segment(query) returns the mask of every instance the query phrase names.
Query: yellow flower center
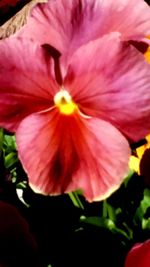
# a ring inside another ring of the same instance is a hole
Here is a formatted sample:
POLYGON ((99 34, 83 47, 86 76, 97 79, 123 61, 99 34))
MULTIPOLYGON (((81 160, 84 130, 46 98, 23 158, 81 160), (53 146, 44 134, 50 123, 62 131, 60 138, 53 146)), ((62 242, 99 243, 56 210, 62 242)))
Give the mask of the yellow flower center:
POLYGON ((56 107, 59 109, 60 113, 64 114, 65 115, 70 115, 74 113, 74 112, 78 110, 78 107, 76 103, 75 104, 71 97, 69 93, 65 89, 61 89, 54 97, 54 102, 56 107))

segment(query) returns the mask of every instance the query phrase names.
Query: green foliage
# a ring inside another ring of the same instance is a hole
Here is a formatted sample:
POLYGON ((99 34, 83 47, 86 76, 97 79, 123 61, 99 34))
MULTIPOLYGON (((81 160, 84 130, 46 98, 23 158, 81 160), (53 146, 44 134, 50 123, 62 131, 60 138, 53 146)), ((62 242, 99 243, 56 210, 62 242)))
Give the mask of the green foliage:
POLYGON ((0 128, 0 158, 2 156, 3 142, 4 136, 3 131, 4 130, 0 128))
POLYGON ((15 136, 5 135, 3 137, 3 142, 2 146, 4 154, 4 164, 6 169, 10 169, 10 171, 12 167, 18 162, 18 158, 16 148, 15 136))
POLYGON ((134 219, 135 223, 140 224, 143 230, 150 230, 150 218, 145 218, 146 213, 147 211, 150 207, 150 189, 146 188, 143 193, 143 199, 142 199, 138 208, 136 211, 134 219))
POLYGON ((83 226, 88 224, 98 228, 103 228, 107 229, 120 238, 125 246, 127 247, 134 243, 139 242, 141 238, 143 232, 143 239, 150 229, 150 189, 146 187, 143 178, 132 172, 125 180, 125 181, 119 190, 116 192, 109 198, 101 203, 103 207, 99 211, 99 216, 87 216, 83 215, 79 218, 83 226))

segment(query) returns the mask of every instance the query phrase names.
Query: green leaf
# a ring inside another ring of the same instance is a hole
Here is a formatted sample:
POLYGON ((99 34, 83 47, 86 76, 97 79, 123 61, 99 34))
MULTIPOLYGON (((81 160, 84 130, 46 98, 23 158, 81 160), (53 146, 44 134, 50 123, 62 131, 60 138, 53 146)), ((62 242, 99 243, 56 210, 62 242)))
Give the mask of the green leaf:
POLYGON ((127 187, 129 182, 134 173, 134 170, 130 169, 127 176, 126 176, 124 180, 124 185, 126 189, 127 187))
POLYGON ((80 220, 85 223, 94 225, 100 227, 108 228, 109 229, 113 229, 115 226, 114 222, 109 219, 107 219, 103 217, 97 217, 95 216, 91 217, 87 217, 81 216, 80 220))
POLYGON ((150 230, 150 218, 146 219, 143 218, 142 221, 142 229, 145 230, 150 230))
POLYGON ((16 188, 19 189, 26 189, 27 187, 27 183, 28 182, 25 181, 17 183, 16 188))
POLYGON ((6 157, 5 155, 5 166, 7 169, 13 166, 18 160, 17 153, 13 152, 9 153, 6 157))
POLYGON ((3 130, 4 129, 0 128, 0 158, 2 154, 3 145, 3 141, 4 137, 3 130))
POLYGON ((112 206, 108 204, 108 215, 109 219, 115 222, 116 220, 116 214, 115 210, 112 206))
POLYGON ((138 223, 140 221, 142 223, 143 218, 147 210, 150 206, 150 189, 145 189, 144 192, 144 196, 142 201, 141 202, 139 207, 137 208, 134 219, 136 223, 137 222, 138 223))
POLYGON ((68 194, 74 205, 75 206, 79 208, 84 209, 84 207, 78 195, 77 191, 72 192, 68 193, 68 194))
POLYGON ((123 236, 127 239, 129 240, 133 238, 133 233, 131 229, 125 224, 124 225, 126 229, 126 231, 117 227, 113 221, 109 219, 102 217, 95 217, 97 216, 89 217, 81 216, 80 219, 81 222, 93 225, 99 227, 107 228, 108 229, 114 233, 117 233, 123 236))
POLYGON ((12 152, 12 151, 16 151, 16 142, 14 134, 13 136, 8 135, 4 135, 4 147, 6 154, 12 152))
POLYGON ((116 213, 114 208, 109 204, 108 203, 105 199, 103 202, 103 217, 106 218, 107 218, 115 222, 116 220, 116 213))

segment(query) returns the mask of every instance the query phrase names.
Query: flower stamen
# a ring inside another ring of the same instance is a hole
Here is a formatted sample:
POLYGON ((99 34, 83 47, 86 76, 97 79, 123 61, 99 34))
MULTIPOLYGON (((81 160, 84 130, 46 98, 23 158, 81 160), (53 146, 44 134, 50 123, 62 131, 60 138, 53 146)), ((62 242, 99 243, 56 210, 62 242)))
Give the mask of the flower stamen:
POLYGON ((77 111, 78 111, 78 107, 76 103, 75 104, 71 97, 69 93, 67 93, 69 92, 63 89, 61 89, 54 97, 54 102, 56 107, 59 109, 60 113, 64 114, 65 115, 70 115, 77 111))

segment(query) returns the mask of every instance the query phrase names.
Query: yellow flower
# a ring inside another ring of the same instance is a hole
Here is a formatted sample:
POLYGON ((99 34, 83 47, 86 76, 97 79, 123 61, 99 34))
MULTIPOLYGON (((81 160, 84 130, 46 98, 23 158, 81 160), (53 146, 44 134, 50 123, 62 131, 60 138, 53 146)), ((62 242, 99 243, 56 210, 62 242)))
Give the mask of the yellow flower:
POLYGON ((150 148, 150 134, 148 135, 147 135, 145 139, 146 139, 146 144, 143 145, 137 148, 135 152, 136 156, 133 155, 130 157, 129 166, 130 169, 133 170, 139 174, 140 174, 140 167, 139 169, 140 162, 144 153, 146 149, 150 148))

